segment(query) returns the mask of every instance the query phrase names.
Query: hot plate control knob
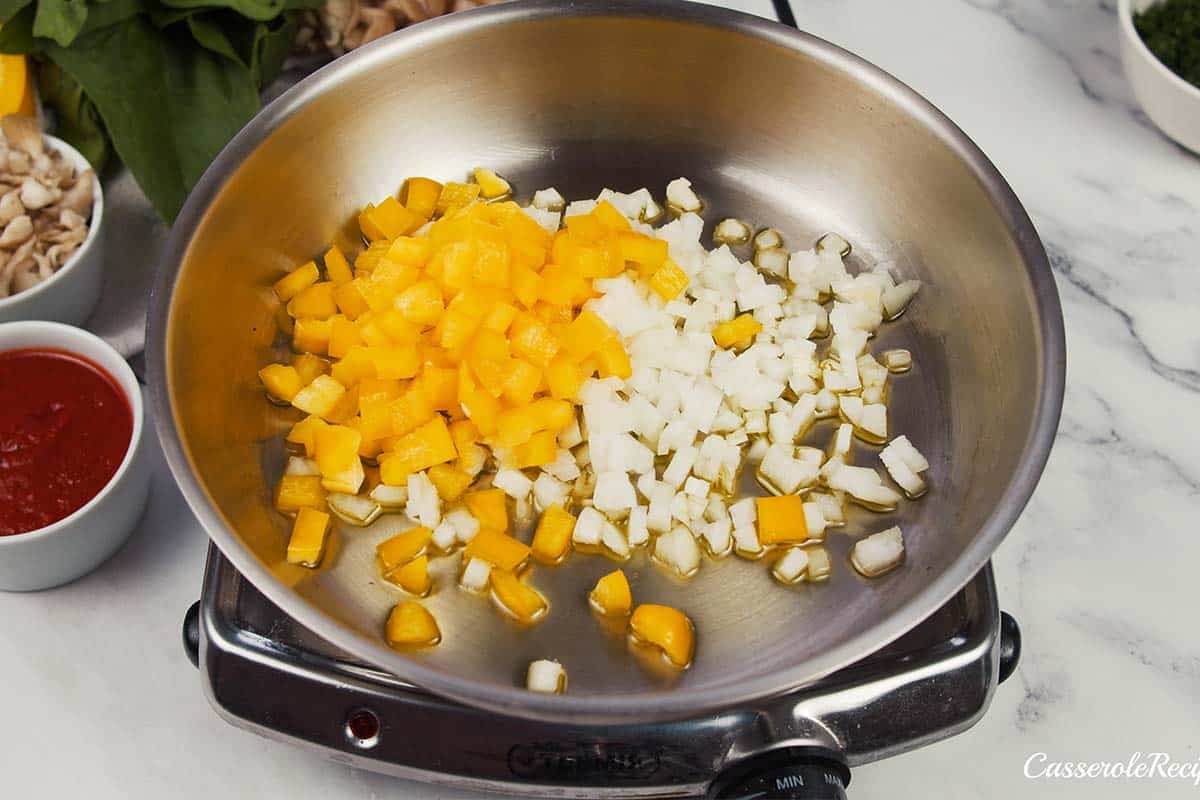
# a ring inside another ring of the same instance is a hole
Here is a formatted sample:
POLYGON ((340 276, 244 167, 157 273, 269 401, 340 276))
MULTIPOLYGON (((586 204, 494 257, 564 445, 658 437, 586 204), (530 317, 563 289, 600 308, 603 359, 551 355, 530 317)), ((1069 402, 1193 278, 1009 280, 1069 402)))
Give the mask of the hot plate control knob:
POLYGON ((765 800, 769 798, 783 800, 846 800, 845 788, 850 780, 849 769, 837 755, 828 751, 805 748, 783 748, 745 759, 729 768, 713 782, 708 797, 712 800, 765 800))

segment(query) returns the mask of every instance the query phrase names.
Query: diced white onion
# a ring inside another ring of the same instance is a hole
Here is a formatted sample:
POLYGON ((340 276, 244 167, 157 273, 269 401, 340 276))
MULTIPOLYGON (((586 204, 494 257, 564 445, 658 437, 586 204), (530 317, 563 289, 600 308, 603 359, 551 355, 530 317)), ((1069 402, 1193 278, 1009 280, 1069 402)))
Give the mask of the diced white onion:
POLYGON ((654 552, 655 559, 670 568, 682 577, 690 577, 699 570, 701 553, 693 534, 683 526, 677 526, 669 532, 659 536, 655 541, 654 552))
POLYGON ((327 505, 332 513, 346 523, 359 527, 365 527, 375 520, 382 512, 382 508, 379 503, 365 497, 341 493, 329 493, 326 498, 327 505))
POLYGON ((738 219, 728 218, 721 221, 714 227, 713 239, 719 243, 733 245, 741 245, 749 241, 752 234, 752 230, 748 223, 738 219))
POLYGON ((857 571, 868 577, 876 577, 896 567, 904 560, 904 545, 900 527, 893 527, 869 536, 856 542, 851 551, 851 562, 857 571))
POLYGON ((459 585, 466 590, 476 593, 482 593, 488 589, 491 567, 489 563, 479 558, 471 558, 463 569, 459 579, 459 585))
POLYGON ((801 547, 792 547, 787 550, 784 556, 777 560, 773 566, 772 573, 781 582, 790 584, 799 582, 804 579, 809 563, 808 553, 801 547))

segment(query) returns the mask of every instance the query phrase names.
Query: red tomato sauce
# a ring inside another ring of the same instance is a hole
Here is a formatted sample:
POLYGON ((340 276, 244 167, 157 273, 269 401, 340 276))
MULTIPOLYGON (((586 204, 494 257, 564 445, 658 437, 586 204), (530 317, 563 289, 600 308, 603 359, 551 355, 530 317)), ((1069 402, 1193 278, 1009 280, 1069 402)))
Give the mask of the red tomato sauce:
POLYGON ((81 356, 54 350, 18 350, 0 353, 0 536, 30 532, 67 517, 97 495, 112 478, 125 457, 132 438, 133 417, 130 405, 119 385, 106 371, 81 356))

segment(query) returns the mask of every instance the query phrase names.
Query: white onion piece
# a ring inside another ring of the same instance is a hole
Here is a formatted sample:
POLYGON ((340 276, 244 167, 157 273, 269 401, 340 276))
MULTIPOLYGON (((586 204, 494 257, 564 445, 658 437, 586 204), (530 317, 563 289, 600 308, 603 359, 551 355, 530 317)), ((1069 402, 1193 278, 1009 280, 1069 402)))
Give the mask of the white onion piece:
POLYGON ((879 454, 880 459, 890 476, 903 490, 910 499, 914 499, 922 495, 926 490, 926 485, 924 481, 917 473, 913 472, 905 462, 895 451, 885 447, 879 454))
POLYGON ((442 522, 433 531, 431 540, 435 548, 439 551, 444 553, 450 551, 454 546, 457 540, 457 532, 454 526, 445 517, 442 522))
POLYGON ((428 528, 435 529, 441 520, 441 501, 436 488, 424 471, 410 475, 407 482, 408 500, 404 511, 411 519, 428 528))
POLYGON ((894 320, 902 314, 918 291, 921 284, 918 280, 908 280, 884 291, 882 297, 884 319, 888 321, 894 320))
POLYGON ((493 478, 492 485, 502 490, 507 495, 518 501, 527 499, 533 487, 533 482, 521 471, 513 469, 500 469, 493 478))
POLYGON ((895 509, 901 498, 900 494, 884 485, 879 475, 874 469, 844 465, 837 462, 827 462, 834 467, 826 473, 825 482, 832 490, 844 492, 861 505, 875 511, 890 511, 895 509))
POLYGON ((832 570, 832 563, 826 548, 817 546, 805 548, 809 559, 806 580, 810 582, 816 582, 828 579, 832 570))
POLYGON ((762 250, 777 249, 783 247, 783 239, 781 233, 777 230, 773 228, 765 228, 757 233, 754 237, 753 243, 755 250, 762 250))
POLYGON ((304 476, 319 476, 321 473, 316 461, 313 459, 293 456, 288 458, 285 469, 285 475, 304 476))
POLYGON ((767 273, 781 277, 785 277, 787 272, 789 256, 785 249, 773 248, 756 250, 753 259, 755 266, 767 273))
POLYGON ((327 505, 332 513, 340 519, 348 524, 359 527, 365 527, 379 517, 382 512, 382 507, 375 501, 361 496, 342 493, 329 493, 326 498, 327 505))
POLYGON ((683 212, 696 212, 701 209, 702 204, 699 198, 691 187, 691 182, 687 179, 682 177, 669 182, 666 189, 666 198, 668 206, 683 212))
POLYGON ((927 460, 911 443, 906 436, 901 435, 889 442, 888 449, 894 450, 897 455, 912 471, 918 473, 928 470, 930 466, 927 460))
POLYGON ((855 543, 850 554, 851 563, 857 571, 867 577, 876 577, 898 566, 904 559, 904 546, 901 528, 893 527, 864 538, 855 543))
POLYGON ((587 546, 596 546, 600 544, 607 521, 599 511, 592 507, 586 507, 580 512, 573 531, 572 539, 575 544, 587 546))
POLYGON ((559 193, 557 189, 551 187, 536 191, 533 196, 532 205, 537 208, 548 211, 560 211, 564 208, 566 203, 564 197, 559 193))
POLYGON ((850 254, 852 249, 850 243, 837 233, 829 232, 820 237, 815 244, 814 249, 818 254, 828 250, 844 258, 850 254))
POLYGON ((371 490, 368 496, 386 510, 400 510, 407 504, 408 492, 406 487, 394 486, 389 486, 385 484, 379 484, 371 490))
POLYGON ((804 580, 809 564, 809 554, 801 547, 792 547, 787 550, 784 556, 778 559, 773 565, 772 574, 779 581, 786 584, 794 584, 804 580))
POLYGON ((528 666, 526 686, 531 691, 549 694, 560 694, 564 692, 566 687, 566 672, 559 662, 551 660, 535 660, 528 666))
POLYGON ((488 588, 490 576, 491 566, 488 562, 478 558, 471 558, 463 569, 459 579, 459 584, 463 589, 475 593, 482 593, 488 588))
POLYGON ((691 577, 699 570, 701 553, 693 534, 683 526, 676 526, 669 532, 658 537, 655 542, 654 557, 656 561, 668 567, 682 577, 691 577))
POLYGON ((882 362, 888 371, 894 374, 900 374, 910 370, 913 363, 913 359, 910 351, 903 349, 892 349, 885 351, 881 354, 882 362))
POLYGON ((482 524, 471 514, 463 509, 456 509, 447 513, 444 520, 452 526, 460 543, 465 544, 472 540, 478 533, 482 524))
POLYGON ((717 243, 732 245, 741 245, 748 242, 752 234, 752 230, 748 223, 738 219, 728 218, 718 223, 715 227, 713 237, 717 243))

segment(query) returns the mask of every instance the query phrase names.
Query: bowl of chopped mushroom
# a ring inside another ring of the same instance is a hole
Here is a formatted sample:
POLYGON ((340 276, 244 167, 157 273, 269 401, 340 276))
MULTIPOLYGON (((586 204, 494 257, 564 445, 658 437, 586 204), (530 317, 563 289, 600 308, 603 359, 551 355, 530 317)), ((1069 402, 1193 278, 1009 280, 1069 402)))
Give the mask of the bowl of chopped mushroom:
POLYGON ((85 157, 65 142, 42 133, 33 117, 9 115, 0 120, 0 270, 0 322, 36 319, 81 325, 95 308, 102 282, 102 249, 100 238, 103 205, 100 184, 85 157))

